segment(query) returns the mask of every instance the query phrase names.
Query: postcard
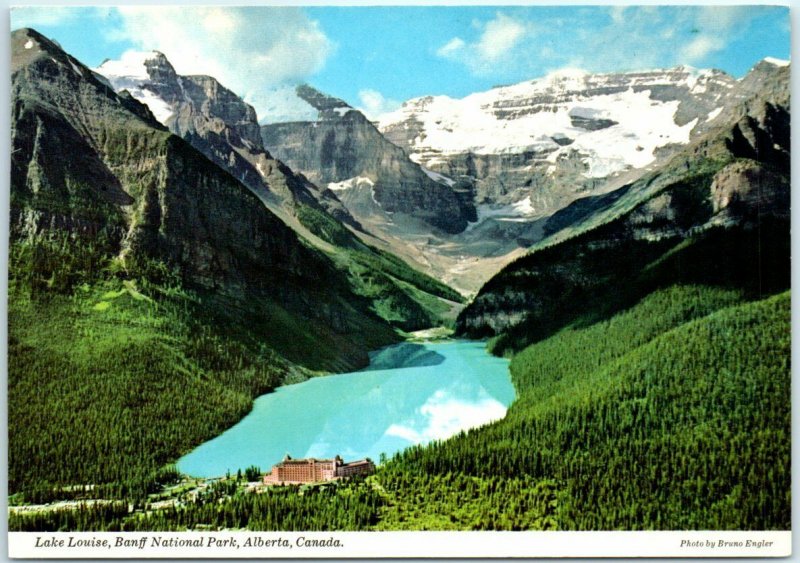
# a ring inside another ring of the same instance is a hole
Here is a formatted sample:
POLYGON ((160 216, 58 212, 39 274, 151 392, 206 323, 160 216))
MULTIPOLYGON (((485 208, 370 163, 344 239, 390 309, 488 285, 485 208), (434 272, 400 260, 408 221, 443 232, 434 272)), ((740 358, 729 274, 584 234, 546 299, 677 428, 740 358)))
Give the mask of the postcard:
POLYGON ((790 11, 782 6, 317 5, 299 6, 21 6, 11 9, 8 333, 8 542, 12 558, 782 557, 791 554, 790 11))

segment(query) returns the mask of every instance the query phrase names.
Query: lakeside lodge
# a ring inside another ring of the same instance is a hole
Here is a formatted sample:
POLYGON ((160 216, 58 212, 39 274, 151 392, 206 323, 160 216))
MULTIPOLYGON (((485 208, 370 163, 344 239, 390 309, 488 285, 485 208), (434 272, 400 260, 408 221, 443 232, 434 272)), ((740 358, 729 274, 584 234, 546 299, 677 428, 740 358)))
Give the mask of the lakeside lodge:
POLYGON ((368 475, 374 472, 376 466, 369 458, 345 463, 338 454, 334 459, 294 459, 287 455, 281 462, 273 466, 272 471, 264 476, 263 483, 267 485, 283 485, 312 483, 342 479, 358 475, 368 475))

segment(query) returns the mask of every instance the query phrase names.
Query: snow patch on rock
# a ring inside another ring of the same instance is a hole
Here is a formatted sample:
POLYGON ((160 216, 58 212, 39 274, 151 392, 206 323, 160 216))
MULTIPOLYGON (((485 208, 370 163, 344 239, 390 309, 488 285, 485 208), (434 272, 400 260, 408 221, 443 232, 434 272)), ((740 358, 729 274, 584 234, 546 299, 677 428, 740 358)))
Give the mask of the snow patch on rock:
POLYGON ((338 182, 334 182, 328 183, 328 189, 340 193, 356 190, 369 190, 371 199, 374 204, 380 207, 380 205, 375 196, 374 187, 375 183, 369 177, 358 176, 338 182))
POLYGON ((718 107, 711 111, 708 115, 706 121, 709 122, 716 118, 722 111, 724 107, 718 107))
POLYGON ((535 213, 535 209, 532 204, 530 195, 519 201, 512 204, 511 206, 515 211, 517 213, 521 215, 531 215, 535 213))
POLYGON ((173 116, 174 112, 167 102, 151 91, 144 88, 129 88, 128 90, 134 98, 148 106, 148 107, 155 117, 160 123, 165 124, 168 119, 173 116))
POLYGON ((470 223, 467 228, 467 232, 480 224, 489 219, 504 222, 523 222, 527 221, 536 214, 536 210, 532 203, 530 195, 525 198, 507 205, 483 204, 476 205, 476 209, 478 218, 476 222, 470 223))
POLYGON ((419 166, 427 176, 433 180, 444 184, 450 187, 452 187, 456 182, 450 178, 444 175, 428 169, 423 166, 419 166))
POLYGON ((374 187, 374 183, 370 178, 360 176, 337 182, 330 182, 327 187, 334 192, 347 190, 366 185, 371 188, 374 187))
POLYGON ((158 57, 159 53, 152 51, 145 52, 133 51, 127 51, 117 60, 106 60, 97 68, 93 70, 107 77, 113 82, 120 82, 124 88, 124 82, 129 82, 135 84, 141 81, 148 81, 150 78, 145 63, 158 57))
POLYGON ((72 60, 68 59, 68 61, 71 67, 77 74, 82 76, 82 72, 80 68, 74 63, 73 64, 72 60))

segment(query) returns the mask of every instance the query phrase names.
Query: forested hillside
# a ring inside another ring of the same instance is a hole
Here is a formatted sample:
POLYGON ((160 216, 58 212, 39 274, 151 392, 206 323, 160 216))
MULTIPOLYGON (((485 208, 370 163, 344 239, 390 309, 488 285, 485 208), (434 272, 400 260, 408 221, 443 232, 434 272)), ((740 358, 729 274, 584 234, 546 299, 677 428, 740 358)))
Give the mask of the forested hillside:
POLYGON ((318 238, 332 246, 326 251, 338 268, 345 273, 356 294, 370 301, 372 311, 392 325, 408 332, 442 324, 452 324, 460 304, 464 303, 464 298, 458 292, 441 282, 412 268, 398 257, 363 242, 342 224, 327 213, 307 205, 298 205, 296 209, 298 221, 318 238))
POLYGON ((519 396, 503 421, 446 442, 400 455, 396 464, 434 475, 455 472, 482 477, 493 475, 553 480, 557 484, 558 526, 564 529, 785 529, 791 527, 790 476, 790 340, 789 109, 788 68, 761 63, 741 83, 748 96, 727 108, 706 133, 662 166, 604 198, 578 202, 550 220, 569 223, 489 281, 458 318, 457 330, 466 335, 488 337, 494 353, 512 356, 511 371, 519 396))
POLYGON ((736 291, 680 286, 654 293, 632 309, 586 328, 567 327, 516 355, 511 364, 512 376, 520 396, 503 421, 434 446, 409 450, 393 463, 408 472, 431 474, 461 473, 482 477, 525 478, 533 482, 547 479, 557 482, 557 522, 560 529, 788 529, 790 525, 790 301, 788 293, 757 302, 732 305, 741 299, 736 291))
POLYGON ((546 229, 552 225, 552 234, 489 280, 459 316, 456 329, 462 334, 476 337, 499 336, 497 352, 516 350, 581 315, 605 308, 605 314, 628 307, 657 287, 679 282, 747 285, 753 296, 766 295, 788 286, 790 170, 788 125, 790 121, 789 68, 760 63, 742 81, 739 88, 748 94, 725 109, 706 132, 664 164, 601 198, 579 200, 547 220, 546 229))

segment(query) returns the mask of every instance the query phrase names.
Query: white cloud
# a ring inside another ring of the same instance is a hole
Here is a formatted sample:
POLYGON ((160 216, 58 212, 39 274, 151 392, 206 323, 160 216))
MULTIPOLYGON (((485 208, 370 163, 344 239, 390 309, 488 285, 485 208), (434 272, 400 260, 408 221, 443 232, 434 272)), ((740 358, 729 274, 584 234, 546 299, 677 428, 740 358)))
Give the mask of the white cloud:
POLYGON ((711 53, 724 47, 724 43, 717 38, 705 36, 699 36, 684 47, 681 51, 683 59, 688 63, 696 61, 705 57, 711 53))
POLYGON ((493 19, 485 23, 473 22, 473 27, 480 29, 481 33, 475 42, 469 43, 458 37, 454 37, 435 52, 439 57, 461 62, 467 65, 473 73, 480 75, 489 74, 494 70, 496 65, 505 61, 514 54, 515 49, 530 30, 529 23, 498 12, 493 19))
POLYGON ((303 81, 321 69, 334 47, 315 21, 310 20, 301 10, 293 8, 215 7, 176 6, 169 7, 150 6, 120 6, 118 10, 122 20, 122 28, 116 32, 118 38, 130 40, 143 50, 157 50, 163 52, 180 74, 209 74, 254 105, 260 120, 276 121, 269 113, 276 110, 276 104, 282 95, 275 96, 273 90, 282 85, 303 81))
POLYGON ((396 110, 402 104, 399 101, 385 98, 380 92, 372 89, 363 89, 358 92, 360 102, 360 106, 356 108, 367 116, 371 120, 376 121, 380 115, 396 110))
POLYGON ((517 79, 537 68, 535 75, 565 67, 579 67, 594 72, 608 72, 687 65, 707 66, 711 57, 722 51, 749 29, 752 23, 763 11, 753 6, 589 6, 575 11, 567 21, 561 16, 551 17, 543 13, 510 8, 496 14, 488 21, 475 21, 439 48, 435 54, 442 58, 461 63, 475 75, 493 77, 498 80, 517 79))
POLYGON ((706 57, 725 48, 728 41, 738 33, 752 16, 752 11, 746 6, 733 6, 721 7, 708 6, 699 8, 693 23, 696 36, 679 52, 681 57, 686 63, 696 64, 706 57))
POLYGON ((727 45, 747 29, 749 22, 757 15, 752 6, 690 6, 682 7, 635 6, 624 8, 610 8, 610 22, 585 35, 584 48, 577 51, 578 64, 602 70, 626 70, 679 65, 684 64, 704 66, 707 57, 725 49, 727 45))
POLYGON ((466 43, 459 37, 455 37, 448 42, 437 50, 437 55, 446 58, 454 55, 465 47, 466 43))
POLYGON ((486 25, 482 35, 476 46, 477 51, 486 62, 496 62, 511 51, 518 43, 525 33, 525 26, 521 23, 501 13, 498 13, 496 19, 489 21, 486 25))

